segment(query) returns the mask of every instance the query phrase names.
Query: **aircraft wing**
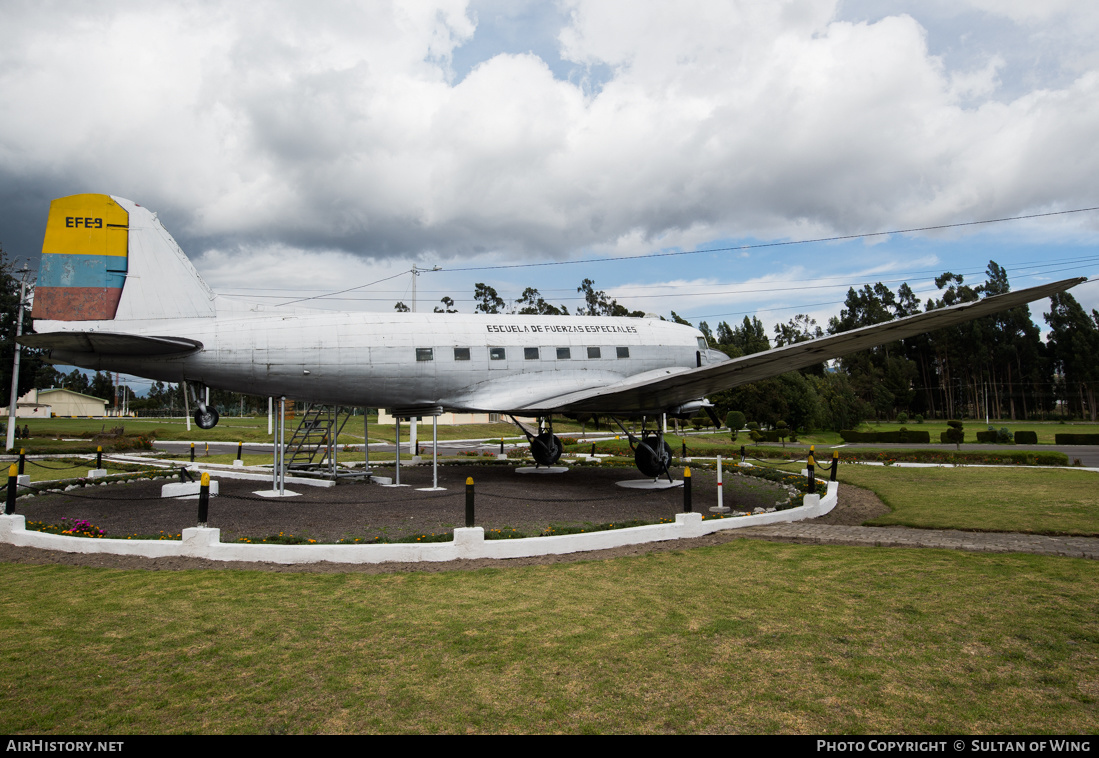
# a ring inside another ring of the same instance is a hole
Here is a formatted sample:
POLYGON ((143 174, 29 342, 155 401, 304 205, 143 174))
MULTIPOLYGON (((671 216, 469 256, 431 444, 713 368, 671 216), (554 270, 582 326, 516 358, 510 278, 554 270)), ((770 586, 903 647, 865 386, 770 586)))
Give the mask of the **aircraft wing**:
POLYGON ((160 336, 144 336, 120 333, 77 331, 60 331, 38 334, 23 335, 17 341, 30 348, 53 350, 76 353, 92 353, 144 357, 184 355, 200 350, 203 346, 201 342, 187 338, 160 336))
POLYGON ((986 298, 829 336, 790 345, 695 369, 651 373, 643 377, 634 377, 612 385, 569 393, 538 401, 520 410, 530 414, 555 412, 576 413, 658 413, 701 398, 712 393, 768 378, 882 344, 959 324, 1057 294, 1088 280, 1084 278, 1075 278, 986 298))

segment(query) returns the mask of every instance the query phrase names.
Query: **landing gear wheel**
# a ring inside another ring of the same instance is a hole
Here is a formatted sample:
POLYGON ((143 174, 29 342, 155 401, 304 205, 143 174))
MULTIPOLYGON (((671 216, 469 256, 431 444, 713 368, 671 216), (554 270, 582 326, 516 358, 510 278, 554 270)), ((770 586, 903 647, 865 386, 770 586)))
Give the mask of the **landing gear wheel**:
POLYGON ((653 435, 644 437, 641 444, 636 447, 635 456, 635 465, 643 474, 655 479, 665 473, 672 457, 672 451, 667 442, 663 442, 662 447, 658 445, 658 438, 653 435))
POLYGON ((206 411, 197 410, 194 415, 195 422, 201 429, 211 429, 218 423, 219 415, 215 409, 207 407, 206 411))
POLYGON ((563 449, 560 439, 556 436, 549 432, 544 432, 531 440, 531 453, 535 460, 539 465, 550 466, 554 465, 560 459, 563 449))

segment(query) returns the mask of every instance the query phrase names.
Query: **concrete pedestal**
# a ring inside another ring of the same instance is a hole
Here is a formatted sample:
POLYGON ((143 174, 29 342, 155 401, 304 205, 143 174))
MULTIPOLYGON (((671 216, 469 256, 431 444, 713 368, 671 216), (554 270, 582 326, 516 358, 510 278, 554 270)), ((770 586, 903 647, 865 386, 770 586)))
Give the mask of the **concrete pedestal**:
MULTIPOLYGON (((201 487, 201 482, 182 482, 166 484, 162 486, 161 498, 198 499, 201 487)), ((209 484, 209 493, 212 497, 218 495, 218 481, 212 479, 209 484)))

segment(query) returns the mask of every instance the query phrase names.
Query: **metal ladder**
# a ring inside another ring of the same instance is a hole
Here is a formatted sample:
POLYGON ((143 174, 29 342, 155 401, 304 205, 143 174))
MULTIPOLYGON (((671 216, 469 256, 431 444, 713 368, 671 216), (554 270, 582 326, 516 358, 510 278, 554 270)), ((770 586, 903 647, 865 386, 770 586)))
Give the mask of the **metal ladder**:
POLYGON ((351 414, 343 411, 343 407, 309 403, 305 408, 300 421, 292 436, 286 443, 286 468, 289 473, 335 479, 343 474, 339 473, 337 467, 336 441, 351 414))

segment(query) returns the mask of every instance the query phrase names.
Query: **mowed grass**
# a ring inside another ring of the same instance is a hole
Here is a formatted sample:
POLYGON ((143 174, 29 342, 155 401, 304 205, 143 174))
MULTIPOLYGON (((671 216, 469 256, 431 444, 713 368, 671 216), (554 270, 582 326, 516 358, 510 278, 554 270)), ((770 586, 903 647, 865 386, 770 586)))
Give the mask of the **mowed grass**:
POLYGON ((871 521, 870 525, 900 525, 924 528, 1099 536, 1099 475, 1094 472, 1030 468, 919 468, 840 465, 839 481, 873 490, 893 509, 891 513, 871 521))
POLYGON ((1099 562, 1027 555, 979 555, 960 552, 790 545, 740 540, 721 546, 606 561, 428 574, 310 574, 227 571, 134 571, 0 564, 6 599, 0 607, 0 652, 4 659, 0 730, 6 733, 494 733, 539 732, 939 733, 1096 733, 1099 711, 1099 562))
MULTIPOLYGON (((241 417, 222 416, 215 428, 205 431, 192 422, 189 431, 184 418, 128 418, 86 419, 58 418, 25 420, 32 434, 32 440, 16 441, 15 449, 41 443, 43 435, 74 438, 84 434, 99 434, 120 426, 129 434, 151 435, 160 440, 177 440, 235 442, 273 442, 273 436, 267 434, 267 416, 241 417)), ((439 440, 497 438, 502 437, 522 439, 522 434, 514 424, 507 423, 459 425, 438 425, 439 440)), ((339 444, 361 445, 363 441, 363 421, 360 415, 348 420, 338 440, 339 444)), ((368 427, 371 442, 394 442, 396 435, 395 424, 381 425, 376 423, 376 415, 370 415, 368 427)), ((418 424, 418 437, 420 442, 429 444, 431 439, 431 420, 427 419, 418 424)), ((554 425, 558 434, 574 434, 580 430, 580 424, 562 423, 554 425)), ((401 422, 401 440, 408 442, 410 432, 408 422, 401 422)), ((287 438, 297 427, 300 418, 287 419, 287 438)))
MULTIPOLYGON (((30 476, 31 483, 81 478, 86 478, 89 471, 95 469, 95 460, 94 458, 74 464, 68 461, 49 459, 33 462, 29 460, 25 462, 24 473, 30 476)), ((135 464, 129 464, 121 466, 112 465, 109 461, 104 461, 104 467, 108 475, 152 470, 152 467, 144 468, 135 464)), ((10 464, 3 464, 0 480, 5 487, 9 479, 10 464)))

